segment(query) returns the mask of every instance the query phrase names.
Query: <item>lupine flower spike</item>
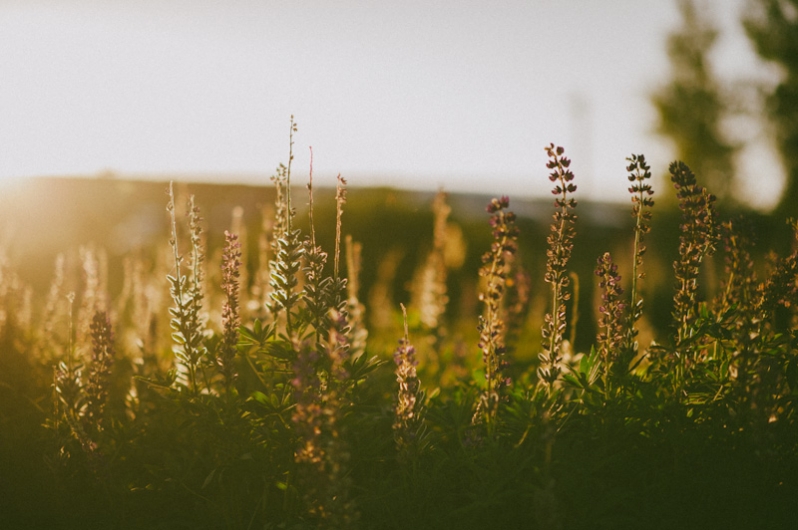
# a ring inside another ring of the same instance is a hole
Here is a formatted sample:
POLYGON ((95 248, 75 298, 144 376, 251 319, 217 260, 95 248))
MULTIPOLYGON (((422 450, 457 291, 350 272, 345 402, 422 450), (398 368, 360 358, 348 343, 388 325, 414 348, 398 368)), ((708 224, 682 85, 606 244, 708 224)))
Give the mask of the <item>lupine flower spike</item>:
POLYGON ((398 393, 395 405, 393 430, 400 461, 407 460, 417 448, 418 437, 421 425, 421 413, 420 386, 416 371, 417 361, 415 353, 415 349, 409 341, 407 318, 407 312, 405 306, 400 304, 404 318, 404 336, 400 341, 394 355, 396 366, 395 374, 398 385, 398 393))
POLYGON ((224 378, 226 390, 229 396, 236 375, 234 362, 239 335, 239 328, 241 324, 239 309, 239 293, 240 287, 239 283, 241 266, 241 246, 238 239, 238 235, 225 231, 225 245, 222 257, 222 289, 226 297, 222 311, 222 319, 223 333, 216 362, 218 370, 224 378))
POLYGON ((677 327, 676 334, 676 343, 678 358, 676 375, 680 385, 689 366, 695 362, 696 352, 695 345, 684 345, 690 337, 690 331, 698 316, 698 278, 701 264, 706 256, 715 252, 716 233, 714 203, 715 197, 697 183, 694 175, 687 165, 679 161, 671 163, 669 169, 682 213, 682 219, 679 249, 679 259, 673 263, 677 285, 677 289, 674 299, 674 309, 673 316, 677 327))
POLYGON ((487 207, 487 212, 491 214, 490 223, 493 228, 493 241, 490 251, 483 255, 480 273, 487 281, 485 292, 480 295, 480 299, 485 305, 484 313, 479 319, 478 330, 480 334, 479 346, 481 350, 485 371, 486 386, 478 404, 473 423, 484 421, 490 433, 494 428, 503 389, 509 384, 504 371, 507 362, 505 356, 505 325, 501 315, 502 303, 505 293, 508 270, 508 257, 513 255, 517 249, 516 240, 518 236, 514 213, 506 210, 509 206, 509 198, 504 196, 500 199, 493 198, 487 207))
POLYGON ((610 375, 623 339, 625 305, 621 297, 623 290, 620 284, 621 278, 617 271, 617 266, 612 260, 610 253, 604 253, 598 260, 598 264, 595 274, 600 277, 599 287, 602 293, 601 297, 602 303, 599 308, 600 317, 599 322, 599 332, 597 338, 598 351, 602 366, 603 383, 605 396, 609 398, 611 391, 610 386, 611 382, 610 375))
POLYGON ((561 351, 566 325, 566 309, 565 304, 570 298, 570 293, 566 290, 570 282, 567 265, 571 255, 575 233, 574 226, 577 217, 572 211, 578 203, 570 195, 578 189, 573 182, 574 175, 570 168, 571 160, 563 156, 564 149, 551 144, 545 149, 549 158, 547 168, 551 170, 549 181, 556 183, 552 191, 556 197, 551 233, 548 238, 547 268, 544 280, 551 285, 552 294, 551 301, 551 311, 545 315, 542 333, 543 351, 540 355, 541 364, 537 375, 547 386, 550 392, 561 372, 561 351))
POLYGON ((654 201, 651 197, 654 192, 649 182, 651 177, 650 167, 647 163, 644 154, 632 155, 626 159, 628 163, 626 169, 629 173, 627 178, 630 183, 628 190, 631 195, 632 207, 632 215, 635 219, 632 270, 630 300, 624 340, 618 361, 618 369, 626 370, 638 351, 636 322, 643 316, 643 301, 639 291, 639 281, 646 277, 642 269, 643 259, 646 249, 644 243, 645 235, 650 231, 651 209, 654 205, 654 201))

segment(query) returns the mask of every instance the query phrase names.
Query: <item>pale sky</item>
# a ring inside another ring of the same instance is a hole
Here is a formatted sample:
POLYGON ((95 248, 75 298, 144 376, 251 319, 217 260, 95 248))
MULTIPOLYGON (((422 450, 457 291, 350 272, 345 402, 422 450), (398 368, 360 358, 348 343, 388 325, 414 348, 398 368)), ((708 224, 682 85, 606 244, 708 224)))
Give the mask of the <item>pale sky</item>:
MULTIPOLYGON (((289 116, 294 114, 300 129, 295 139, 295 179, 306 180, 309 146, 313 146, 315 178, 330 184, 339 171, 356 186, 382 185, 531 196, 547 193, 544 145, 560 143, 572 157, 581 195, 602 199, 626 200, 625 156, 645 152, 657 174, 665 171, 672 156, 666 143, 652 134, 655 116, 647 94, 668 78, 665 35, 680 22, 672 0, 381 1, 123 0, 98 1, 0 0, 0 179, 42 175, 91 175, 110 170, 121 175, 233 175, 239 181, 265 180, 287 156, 289 116)), ((736 21, 744 0, 708 0, 725 33, 716 52, 718 73, 729 78, 754 75, 755 59, 736 21)), ((773 153, 753 151, 741 164, 773 167, 768 176, 756 178, 778 188, 779 168, 773 153)), ((743 124, 747 138, 758 135, 758 125, 743 124)))

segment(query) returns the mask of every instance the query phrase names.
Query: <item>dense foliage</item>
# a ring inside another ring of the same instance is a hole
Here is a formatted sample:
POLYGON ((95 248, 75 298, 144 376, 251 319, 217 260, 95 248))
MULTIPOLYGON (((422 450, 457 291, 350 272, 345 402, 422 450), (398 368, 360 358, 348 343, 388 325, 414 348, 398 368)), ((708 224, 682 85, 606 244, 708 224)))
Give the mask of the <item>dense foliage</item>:
POLYGON ((523 240, 507 197, 493 199, 487 207, 493 240, 480 268, 482 314, 466 336, 447 317, 447 276, 451 255, 445 196, 434 200, 434 242, 414 281, 412 301, 404 312, 359 300, 360 245, 344 236, 346 182, 340 178, 335 199, 335 245, 332 256, 319 246, 314 225, 312 174, 309 186, 310 218, 307 234, 297 227, 291 184, 291 155, 273 179, 277 204, 256 249, 249 253, 247 238, 231 229, 217 258, 207 253, 201 212, 192 199, 185 209, 171 192, 168 204, 171 237, 160 269, 132 255, 125 263, 123 291, 112 301, 104 288, 103 250, 87 247, 81 254, 82 280, 78 293, 68 291, 61 258, 39 318, 32 317, 30 292, 6 261, 0 277, 0 507, 4 528, 786 528, 798 517, 798 460, 796 324, 798 245, 764 265, 754 263, 751 239, 744 220, 720 220, 713 198, 684 163, 674 162, 669 169, 682 215, 674 277, 671 333, 642 343, 646 322, 644 258, 654 204, 650 170, 642 154, 627 159, 635 231, 629 234, 630 292, 610 251, 597 256, 597 336, 592 350, 575 353, 573 343, 579 280, 570 269, 578 219, 575 177, 562 147, 547 146, 555 204, 546 257, 542 309, 534 310, 530 276, 519 256, 523 240), (724 257, 723 275, 714 294, 704 287, 706 259, 716 253, 724 257), (367 326, 367 315, 386 313, 397 326, 367 326), (398 346, 387 351, 383 335, 393 328, 398 346), (258 255, 258 268, 247 270, 248 254, 258 255))

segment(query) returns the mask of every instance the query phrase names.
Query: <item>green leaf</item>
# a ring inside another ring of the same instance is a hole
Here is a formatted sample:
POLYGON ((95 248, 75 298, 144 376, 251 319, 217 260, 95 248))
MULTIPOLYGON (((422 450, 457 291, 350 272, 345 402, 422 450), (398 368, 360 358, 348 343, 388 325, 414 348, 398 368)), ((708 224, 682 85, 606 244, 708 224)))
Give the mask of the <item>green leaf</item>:
POLYGON ((250 398, 253 399, 258 402, 264 404, 268 404, 269 400, 267 396, 263 393, 259 391, 255 391, 250 394, 250 398))
POLYGON ((365 355, 361 355, 353 360, 348 360, 345 364, 351 380, 358 381, 365 379, 368 374, 387 363, 387 360, 381 360, 376 356, 367 359, 365 355))
POLYGON ((573 374, 564 374, 563 379, 565 382, 570 384, 577 388, 583 389, 586 388, 582 381, 573 374))
POLYGON ((290 342, 283 340, 275 340, 267 343, 264 348, 267 354, 276 358, 284 360, 289 360, 294 359, 295 355, 296 355, 290 342))

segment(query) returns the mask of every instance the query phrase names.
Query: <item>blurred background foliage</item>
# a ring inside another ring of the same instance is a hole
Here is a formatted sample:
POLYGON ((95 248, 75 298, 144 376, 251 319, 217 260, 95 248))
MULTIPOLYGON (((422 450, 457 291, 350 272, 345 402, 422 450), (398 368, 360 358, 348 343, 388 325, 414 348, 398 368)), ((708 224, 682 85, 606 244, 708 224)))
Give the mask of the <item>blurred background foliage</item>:
POLYGON ((738 158, 747 141, 753 139, 750 130, 742 132, 729 124, 737 119, 744 119, 742 129, 751 129, 763 125, 769 141, 778 153, 786 176, 781 196, 773 213, 785 217, 798 215, 798 0, 748 0, 740 22, 759 59, 773 74, 768 80, 726 79, 719 77, 713 63, 713 51, 721 36, 715 21, 718 14, 709 9, 708 3, 697 0, 677 0, 682 22, 668 37, 667 48, 671 66, 669 82, 653 91, 651 99, 657 115, 656 131, 673 145, 675 158, 685 161, 694 170, 700 181, 716 194, 722 206, 734 202, 746 204, 746 197, 735 189, 738 158))

